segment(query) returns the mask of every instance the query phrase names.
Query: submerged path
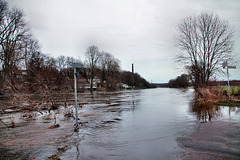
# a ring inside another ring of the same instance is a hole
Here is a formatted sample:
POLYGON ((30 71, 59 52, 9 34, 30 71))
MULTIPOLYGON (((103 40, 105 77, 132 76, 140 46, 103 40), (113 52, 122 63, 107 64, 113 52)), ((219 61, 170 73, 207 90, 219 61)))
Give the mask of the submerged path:
POLYGON ((83 105, 79 109, 79 116, 82 126, 78 132, 73 132, 73 125, 75 121, 73 117, 68 117, 66 113, 71 113, 74 108, 73 106, 63 107, 49 114, 47 111, 42 114, 36 112, 32 118, 24 118, 21 113, 1 114, 0 117, 5 123, 15 122, 15 128, 9 129, 0 124, 0 159, 14 158, 27 159, 47 159, 51 157, 57 157, 63 159, 159 159, 214 159, 239 159, 240 147, 240 136, 240 108, 236 107, 219 107, 215 106, 207 107, 197 107, 192 105, 193 90, 181 90, 165 88, 158 89, 136 90, 113 92, 96 92, 92 95, 88 93, 80 94, 80 100, 83 105), (48 128, 56 123, 61 126, 57 128, 51 129, 48 128))

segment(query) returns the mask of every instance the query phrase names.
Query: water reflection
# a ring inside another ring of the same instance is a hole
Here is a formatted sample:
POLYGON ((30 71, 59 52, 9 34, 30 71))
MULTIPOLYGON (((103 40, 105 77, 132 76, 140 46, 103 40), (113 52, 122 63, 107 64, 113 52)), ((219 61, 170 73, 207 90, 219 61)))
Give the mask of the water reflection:
POLYGON ((217 119, 227 118, 226 117, 236 118, 238 117, 234 117, 239 114, 240 110, 240 108, 238 107, 219 106, 208 104, 207 104, 191 103, 190 108, 191 112, 195 113, 196 114, 196 118, 201 121, 205 122, 217 119))
MULTIPOLYGON (((94 101, 98 101, 98 98, 103 99, 111 99, 111 104, 107 105, 92 104, 89 106, 84 104, 83 109, 91 108, 91 114, 97 113, 99 116, 86 117, 89 123, 82 128, 80 135, 85 134, 84 139, 81 139, 81 142, 78 147, 80 153, 80 157, 75 147, 65 152, 60 158, 65 159, 71 155, 74 155, 80 159, 175 159, 176 153, 177 152, 175 146, 176 145, 175 138, 176 133, 180 130, 187 127, 193 123, 192 118, 185 115, 188 104, 192 97, 192 93, 188 91, 184 92, 180 90, 168 89, 154 89, 152 90, 137 90, 120 92, 114 96, 106 94, 104 95, 94 95, 94 101), (115 103, 119 105, 111 105, 115 103)), ((90 114, 88 109, 85 112, 90 114)))
POLYGON ((191 111, 196 113, 198 121, 199 120, 201 120, 206 122, 207 121, 211 121, 213 117, 214 118, 222 116, 221 110, 219 106, 214 106, 205 104, 201 104, 195 103, 192 105, 191 111))
MULTIPOLYGON (((62 107, 55 111, 50 113, 46 112, 43 115, 39 113, 33 118, 29 119, 26 123, 26 118, 22 118, 22 113, 2 114, 0 117, 3 121, 9 123, 11 118, 16 123, 16 127, 8 131, 5 126, 0 126, 0 145, 3 146, 0 153, 3 153, 4 149, 10 149, 13 153, 22 152, 27 154, 31 157, 36 157, 44 159, 59 152, 57 148, 65 150, 59 155, 61 159, 174 159, 178 151, 176 148, 176 136, 183 130, 189 132, 195 128, 197 120, 204 121, 209 121, 220 118, 230 118, 240 120, 240 112, 239 108, 233 107, 204 106, 194 104, 189 105, 192 100, 193 94, 193 90, 188 90, 184 91, 175 89, 164 88, 158 89, 121 91, 119 92, 93 92, 93 94, 85 93, 79 94, 81 106, 78 111, 79 118, 83 125, 80 129, 78 133, 73 132, 73 126, 75 119, 71 116, 65 116, 74 111, 74 106, 62 107), (60 124, 59 128, 51 130, 45 129, 54 123, 60 124), (32 152, 32 146, 36 146, 32 152)), ((8 157, 8 152, 4 154, 8 157)))

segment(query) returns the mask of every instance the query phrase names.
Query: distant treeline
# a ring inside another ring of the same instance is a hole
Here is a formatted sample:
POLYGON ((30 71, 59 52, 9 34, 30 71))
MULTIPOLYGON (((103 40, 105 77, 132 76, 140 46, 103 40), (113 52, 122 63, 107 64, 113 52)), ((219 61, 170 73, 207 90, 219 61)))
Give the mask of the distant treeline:
MULTIPOLYGON (((178 88, 185 88, 189 86, 193 86, 193 83, 189 82, 189 76, 185 74, 181 74, 183 75, 179 76, 175 79, 171 79, 168 83, 163 84, 157 86, 159 87, 163 87, 178 88)), ((228 82, 226 81, 207 81, 209 82, 205 85, 208 86, 227 86, 228 84, 228 82)), ((229 81, 230 86, 240 86, 240 81, 238 80, 233 80, 229 81)))
MULTIPOLYGON (((11 72, 5 68, 0 70, 0 79, 2 83, 0 85, 1 89, 0 92, 15 93, 32 93, 39 92, 49 94, 59 92, 64 93, 71 92, 73 88, 73 69, 70 64, 73 62, 81 64, 81 68, 78 68, 77 71, 80 79, 85 79, 89 83, 95 79, 100 79, 99 87, 103 87, 109 90, 118 90, 118 83, 123 83, 135 88, 147 88, 154 87, 148 82, 138 74, 126 71, 121 71, 119 65, 120 61, 113 57, 110 53, 102 52, 96 52, 98 57, 95 61, 97 64, 90 64, 88 60, 88 50, 93 47, 97 49, 97 46, 90 46, 87 50, 85 55, 86 59, 83 63, 80 59, 76 59, 72 57, 61 56, 54 58, 48 55, 41 53, 40 50, 27 55, 22 60, 20 65, 14 64, 14 68, 11 68, 11 72)), ((0 63, 2 64, 2 68, 5 63, 0 63)))
POLYGON ((184 74, 180 75, 182 76, 179 76, 175 79, 171 79, 168 84, 170 88, 187 88, 189 86, 189 82, 188 75, 184 74))
POLYGON ((121 80, 120 80, 121 82, 126 84, 130 86, 133 86, 138 89, 151 88, 155 88, 156 86, 152 84, 151 84, 143 78, 137 73, 127 72, 129 71, 125 71, 121 72, 121 80))

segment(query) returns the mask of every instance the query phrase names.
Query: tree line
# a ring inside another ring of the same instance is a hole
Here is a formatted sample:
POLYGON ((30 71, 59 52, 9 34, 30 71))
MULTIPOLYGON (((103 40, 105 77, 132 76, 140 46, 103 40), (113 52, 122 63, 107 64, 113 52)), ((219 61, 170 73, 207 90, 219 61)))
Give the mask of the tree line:
POLYGON ((188 78, 189 76, 185 74, 181 74, 183 75, 179 76, 175 79, 173 79, 169 80, 168 85, 170 88, 187 88, 189 85, 189 78, 188 78))
MULTIPOLYGON (((0 2, 0 68, 1 92, 17 93, 20 92, 32 92, 42 90, 51 90, 56 89, 56 85, 60 86, 64 81, 63 76, 65 73, 57 68, 56 64, 57 60, 52 57, 42 53, 41 52, 39 43, 32 33, 28 24, 24 18, 24 11, 14 8, 9 8, 8 3, 2 0, 0 2)), ((69 56, 69 61, 72 60, 69 56)))
POLYGON ((68 91, 72 90, 73 86, 73 70, 70 65, 73 61, 81 64, 81 68, 77 70, 80 74, 80 78, 86 79, 86 81, 90 83, 90 90, 93 91, 93 80, 96 78, 100 79, 100 86, 108 89, 106 90, 113 90, 117 89, 117 84, 121 82, 131 86, 135 86, 138 88, 145 88, 150 87, 150 84, 139 75, 131 73, 132 72, 121 71, 120 64, 120 60, 113 56, 112 54, 105 51, 99 51, 98 47, 93 45, 88 47, 85 52, 85 58, 83 62, 80 59, 66 56, 60 56, 55 58, 41 52, 41 48, 38 41, 32 33, 29 26, 24 17, 23 11, 15 8, 9 8, 7 2, 0 0, 0 82, 1 80, 0 89, 1 93, 7 92, 10 93, 28 93, 43 92, 49 94, 65 90, 68 91))

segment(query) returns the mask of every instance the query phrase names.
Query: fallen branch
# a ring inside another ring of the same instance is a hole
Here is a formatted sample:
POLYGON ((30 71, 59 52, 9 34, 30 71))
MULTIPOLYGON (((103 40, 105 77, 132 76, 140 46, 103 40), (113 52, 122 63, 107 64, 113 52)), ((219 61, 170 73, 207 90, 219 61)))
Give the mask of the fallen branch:
POLYGON ((8 128, 9 128, 7 124, 0 119, 0 123, 1 122, 8 128))
POLYGON ((53 125, 45 129, 52 129, 60 127, 60 125, 58 124, 54 125, 53 125))
POLYGON ((8 128, 14 128, 15 127, 15 123, 12 121, 10 126, 9 126, 4 122, 0 119, 0 123, 1 122, 8 128))

